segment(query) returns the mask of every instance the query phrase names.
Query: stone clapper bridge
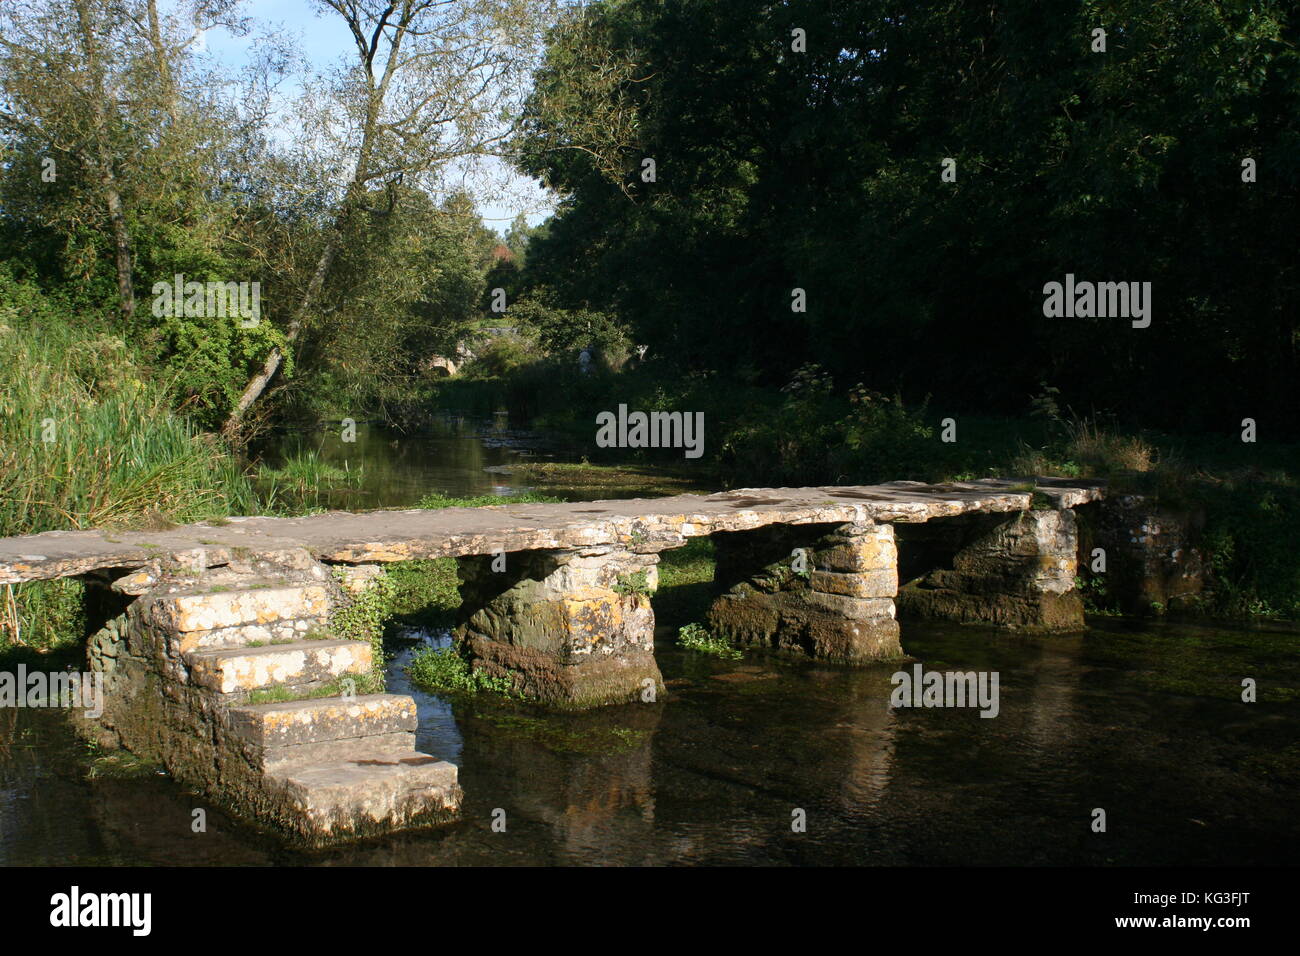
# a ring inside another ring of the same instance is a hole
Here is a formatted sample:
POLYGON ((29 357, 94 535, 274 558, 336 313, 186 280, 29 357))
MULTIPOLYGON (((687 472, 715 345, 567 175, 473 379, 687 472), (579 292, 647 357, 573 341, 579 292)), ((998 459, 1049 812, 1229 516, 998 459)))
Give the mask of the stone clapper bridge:
POLYGON ((1101 498, 1102 482, 1039 478, 1030 480, 993 479, 937 485, 898 481, 874 486, 749 489, 651 499, 319 514, 297 518, 244 517, 153 532, 73 531, 0 539, 0 584, 82 575, 94 595, 127 607, 89 639, 88 667, 105 675, 103 714, 89 726, 98 743, 161 762, 172 776, 235 813, 307 844, 318 845, 443 821, 455 816, 461 799, 456 766, 415 750, 416 705, 408 695, 348 693, 347 677, 361 682, 373 666, 371 643, 329 635, 330 615, 368 587, 385 562, 448 556, 458 558, 463 605, 456 637, 467 645, 474 667, 512 679, 520 692, 553 706, 584 707, 656 699, 664 688, 654 654, 654 616, 649 597, 656 587, 659 553, 700 536, 714 537, 719 594, 707 615, 710 629, 739 643, 774 647, 848 665, 903 658, 894 606, 917 616, 1040 630, 1073 630, 1083 625, 1082 603, 1074 588, 1078 536, 1074 508, 1101 498))

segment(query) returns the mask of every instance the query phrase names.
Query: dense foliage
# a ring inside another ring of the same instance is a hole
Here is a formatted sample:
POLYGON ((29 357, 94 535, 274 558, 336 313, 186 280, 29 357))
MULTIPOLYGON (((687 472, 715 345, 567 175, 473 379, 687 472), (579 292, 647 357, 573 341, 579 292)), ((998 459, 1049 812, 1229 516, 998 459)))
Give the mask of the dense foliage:
POLYGON ((806 362, 819 363, 843 395, 856 383, 956 411, 1022 412, 1044 381, 1077 411, 1108 410, 1131 422, 1228 433, 1250 416, 1273 435, 1295 434, 1296 380, 1300 365, 1300 276, 1293 251, 1300 139, 1300 56, 1295 5, 1281 0, 1089 0, 1078 4, 986 3, 901 4, 887 0, 605 0, 575 11, 554 30, 517 146, 522 164, 566 197, 547 234, 531 244, 527 272, 564 307, 613 312, 671 370, 714 369, 731 378, 780 387, 806 362), (1143 330, 1120 318, 1045 319, 1042 286, 1069 273, 1084 281, 1151 281, 1154 321, 1143 330), (807 312, 791 312, 795 288, 806 291, 807 312), (955 159, 955 183, 941 180, 943 159, 955 159), (1245 158, 1256 161, 1258 182, 1243 182, 1245 158), (794 29, 806 30, 806 53, 792 50, 794 29), (1094 28, 1105 29, 1105 52, 1092 52, 1094 28), (645 158, 656 161, 653 183, 641 176, 645 158))

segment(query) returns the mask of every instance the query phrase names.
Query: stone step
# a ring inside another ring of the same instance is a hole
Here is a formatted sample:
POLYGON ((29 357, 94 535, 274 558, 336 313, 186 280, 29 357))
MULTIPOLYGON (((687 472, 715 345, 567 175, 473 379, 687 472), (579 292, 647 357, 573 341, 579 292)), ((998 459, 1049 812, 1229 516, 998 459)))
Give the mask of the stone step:
POLYGON ((372 650, 369 642, 328 639, 303 641, 265 646, 192 651, 184 655, 191 684, 224 694, 236 694, 274 687, 305 688, 326 683, 342 676, 366 674, 372 667, 372 650))
POLYGON ((352 700, 334 697, 231 707, 228 712, 228 725, 231 733, 253 744, 268 749, 352 738, 361 738, 397 732, 414 732, 418 725, 417 709, 413 697, 381 693, 357 696, 352 700))
POLYGON ((409 754, 416 749, 416 736, 414 732, 391 732, 369 736, 312 742, 255 750, 251 756, 264 773, 273 776, 284 776, 295 768, 378 759, 409 754))
POLYGON ((330 591, 324 582, 293 583, 273 578, 243 578, 236 583, 198 582, 195 587, 159 596, 156 600, 155 621, 179 632, 194 632, 249 625, 264 625, 281 621, 325 616, 330 610, 330 591))
POLYGON ((268 773, 268 781, 282 793, 294 810, 294 827, 315 842, 325 842, 343 836, 362 836, 407 826, 444 820, 459 807, 460 791, 456 765, 414 750, 392 751, 359 749, 346 759, 318 763, 289 765, 268 773))
POLYGON ((181 654, 196 650, 302 640, 306 634, 326 627, 331 607, 331 595, 324 582, 291 582, 281 578, 230 577, 213 573, 191 586, 153 597, 149 614, 160 633, 166 634, 170 652, 181 654))
POLYGON ((324 617, 291 619, 263 624, 253 624, 191 632, 166 632, 167 650, 174 655, 201 650, 228 649, 290 643, 307 639, 308 635, 323 636, 327 633, 328 620, 324 617))

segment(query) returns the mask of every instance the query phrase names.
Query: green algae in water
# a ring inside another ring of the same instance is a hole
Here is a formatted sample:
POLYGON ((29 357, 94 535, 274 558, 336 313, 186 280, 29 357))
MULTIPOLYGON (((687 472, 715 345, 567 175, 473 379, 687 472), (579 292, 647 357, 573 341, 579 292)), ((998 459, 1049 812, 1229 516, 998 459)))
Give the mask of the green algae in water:
POLYGON ((1086 653, 1089 658, 1127 670, 1136 683, 1156 691, 1178 695, 1210 697, 1227 700, 1241 700, 1243 679, 1255 678, 1258 703, 1288 703, 1300 700, 1300 634, 1194 628, 1156 628, 1135 633, 1118 630, 1091 631, 1086 653))
POLYGON ((540 717, 516 713, 480 713, 476 717, 489 723, 500 733, 508 737, 530 740, 554 752, 590 755, 626 753, 636 749, 648 738, 648 731, 627 727, 594 724, 579 730, 565 725, 564 716, 540 717))

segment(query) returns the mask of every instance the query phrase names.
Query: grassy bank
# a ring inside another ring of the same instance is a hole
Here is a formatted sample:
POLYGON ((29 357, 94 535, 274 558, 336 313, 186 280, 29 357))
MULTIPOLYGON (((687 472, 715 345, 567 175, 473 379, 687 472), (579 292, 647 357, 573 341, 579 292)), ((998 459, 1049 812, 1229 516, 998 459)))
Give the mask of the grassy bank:
MULTIPOLYGON (((96 316, 82 316, 62 302, 0 270, 0 404, 0 537, 85 528, 157 529, 240 514, 300 514, 325 507, 334 492, 355 486, 360 476, 328 465, 309 452, 294 457, 279 468, 249 468, 231 446, 197 426, 184 404, 176 408, 176 394, 186 391, 138 353, 125 338, 106 332, 107 324, 96 316)), ((0 653, 7 647, 45 652, 81 641, 87 629, 83 585, 76 578, 0 587, 0 653)))
MULTIPOLYGON (((154 377, 123 339, 77 325, 33 289, 6 282, 0 296, 0 348, 6 356, 0 368, 3 413, 0 417, 0 537, 86 527, 159 528, 238 513, 255 513, 261 505, 252 483, 226 445, 197 429, 186 416, 170 407, 169 384, 154 377)), ((43 650, 83 637, 82 585, 75 579, 4 587, 0 609, 0 644, 17 644, 43 650)))

